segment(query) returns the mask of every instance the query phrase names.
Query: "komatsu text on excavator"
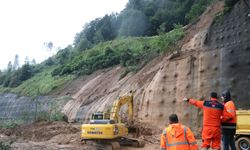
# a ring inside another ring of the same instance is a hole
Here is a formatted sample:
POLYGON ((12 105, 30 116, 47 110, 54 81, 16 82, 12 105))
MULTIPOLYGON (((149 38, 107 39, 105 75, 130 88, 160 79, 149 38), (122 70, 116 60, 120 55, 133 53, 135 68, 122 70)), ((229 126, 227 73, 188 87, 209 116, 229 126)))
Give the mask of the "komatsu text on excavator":
POLYGON ((131 91, 130 93, 120 97, 120 98, 113 103, 112 107, 110 112, 97 112, 92 114, 91 119, 89 124, 82 124, 81 129, 81 141, 88 144, 93 146, 94 145, 98 147, 106 147, 102 149, 120 150, 120 145, 132 146, 137 147, 142 147, 144 146, 144 142, 139 140, 140 139, 133 138, 129 138, 128 135, 128 128, 133 125, 133 94, 131 91), (120 116, 120 109, 127 104, 127 108, 128 120, 125 125, 121 120, 122 120, 120 116))

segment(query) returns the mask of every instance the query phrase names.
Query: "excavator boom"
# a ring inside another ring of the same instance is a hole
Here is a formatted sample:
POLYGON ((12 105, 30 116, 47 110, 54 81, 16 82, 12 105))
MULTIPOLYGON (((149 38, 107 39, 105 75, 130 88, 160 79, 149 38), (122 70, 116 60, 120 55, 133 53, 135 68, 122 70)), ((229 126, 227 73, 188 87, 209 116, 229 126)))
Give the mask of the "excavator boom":
POLYGON ((128 107, 127 112, 129 120, 130 121, 134 120, 133 119, 133 94, 129 95, 121 96, 119 99, 114 102, 112 107, 110 116, 110 120, 114 120, 116 122, 121 123, 121 118, 119 114, 120 110, 123 105, 127 104, 128 107))

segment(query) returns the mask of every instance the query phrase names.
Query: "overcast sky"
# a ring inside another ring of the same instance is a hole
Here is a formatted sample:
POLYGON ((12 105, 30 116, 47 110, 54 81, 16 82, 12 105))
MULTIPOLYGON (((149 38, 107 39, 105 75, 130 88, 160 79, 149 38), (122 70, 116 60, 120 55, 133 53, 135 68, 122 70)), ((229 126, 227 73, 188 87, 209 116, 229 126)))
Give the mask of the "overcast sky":
POLYGON ((76 33, 81 31, 85 23, 97 18, 113 12, 119 12, 126 7, 125 6, 128 0, 0 0, 0 53, 1 51, 0 60, 0 69, 6 68, 9 61, 14 62, 15 55, 18 53, 20 64, 24 62, 25 57, 28 56, 29 60, 35 59, 36 62, 40 62, 53 53, 48 51, 43 47, 43 43, 46 42, 52 41, 55 47, 59 47, 63 48, 73 43, 74 37, 76 33))

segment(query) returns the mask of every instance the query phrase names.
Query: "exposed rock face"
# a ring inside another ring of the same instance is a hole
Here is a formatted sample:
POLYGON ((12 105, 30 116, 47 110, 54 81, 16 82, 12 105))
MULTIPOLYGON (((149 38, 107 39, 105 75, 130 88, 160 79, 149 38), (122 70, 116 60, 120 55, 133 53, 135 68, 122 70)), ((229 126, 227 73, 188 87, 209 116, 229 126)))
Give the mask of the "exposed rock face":
MULTIPOLYGON (((157 72, 153 79, 145 91, 144 101, 141 106, 142 109, 140 117, 145 121, 159 125, 159 126, 164 125, 169 114, 173 112, 179 114, 181 121, 192 127, 198 127, 202 124, 199 120, 201 115, 196 108, 191 108, 180 101, 184 96, 199 98, 199 99, 208 98, 210 92, 215 90, 219 94, 224 89, 228 88, 232 91, 232 96, 235 101, 238 108, 249 109, 250 107, 248 103, 250 95, 249 88, 250 90, 250 58, 249 60, 250 52, 250 19, 247 15, 249 9, 243 0, 235 6, 231 12, 227 14, 220 20, 215 21, 209 28, 202 30, 193 36, 188 43, 184 44, 180 53, 177 57, 163 61, 161 67, 157 72)), ((213 5, 211 11, 216 10, 213 5)))
POLYGON ((221 89, 226 88, 231 89, 233 98, 237 104, 238 108, 246 109, 250 108, 249 102, 250 92, 250 59, 249 60, 250 52, 250 17, 246 16, 250 12, 250 8, 247 4, 245 0, 240 0, 231 12, 224 16, 224 18, 218 19, 216 23, 213 24, 210 29, 209 35, 207 39, 207 45, 209 45, 209 51, 219 51, 218 59, 219 59, 219 68, 220 73, 218 77, 220 84, 221 89))

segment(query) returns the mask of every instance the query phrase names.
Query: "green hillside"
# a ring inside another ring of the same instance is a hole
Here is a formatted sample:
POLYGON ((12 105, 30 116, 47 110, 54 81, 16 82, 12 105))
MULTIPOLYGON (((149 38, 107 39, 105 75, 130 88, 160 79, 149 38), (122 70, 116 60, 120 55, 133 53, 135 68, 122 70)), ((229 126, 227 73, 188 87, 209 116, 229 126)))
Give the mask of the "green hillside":
MULTIPOLYGON (((59 50, 56 55, 51 57, 40 64, 25 63, 22 67, 17 69, 11 65, 4 71, 0 72, 0 92, 13 92, 21 95, 25 95, 34 97, 38 95, 45 95, 49 94, 66 83, 82 75, 88 75, 97 70, 111 67, 116 65, 120 65, 126 68, 125 72, 121 76, 122 79, 128 72, 135 72, 139 70, 152 59, 173 49, 176 48, 176 44, 184 35, 183 26, 196 20, 199 16, 213 0, 158 0, 154 1, 150 0, 129 0, 124 10, 119 14, 106 15, 102 18, 98 18, 86 24, 80 32, 76 34, 73 44, 65 48, 59 50)), ((226 0, 226 7, 233 5, 232 0, 226 0)))
MULTIPOLYGON (((7 87, 1 84, 0 91, 5 92, 12 92, 17 93, 22 95, 26 95, 34 97, 38 95, 44 95, 48 94, 52 91, 61 86, 67 82, 81 75, 87 75, 99 69, 107 68, 116 65, 121 65, 127 68, 127 70, 123 76, 127 73, 131 71, 137 71, 150 60, 155 57, 164 52, 171 49, 176 43, 180 38, 184 36, 184 32, 181 26, 177 26, 177 28, 170 32, 159 36, 147 37, 134 37, 122 38, 111 41, 100 43, 92 48, 81 52, 75 52, 73 48, 69 49, 69 48, 64 49, 55 56, 36 66, 31 66, 31 73, 34 67, 39 69, 30 79, 24 81, 19 85, 15 87, 7 87), (67 50, 71 51, 71 56, 67 55, 67 57, 71 57, 69 61, 62 55, 67 50), (61 61, 66 61, 60 64, 57 63, 61 61)), ((11 77, 9 83, 12 83, 15 78, 15 74, 21 71, 17 71, 10 74, 11 77)))

